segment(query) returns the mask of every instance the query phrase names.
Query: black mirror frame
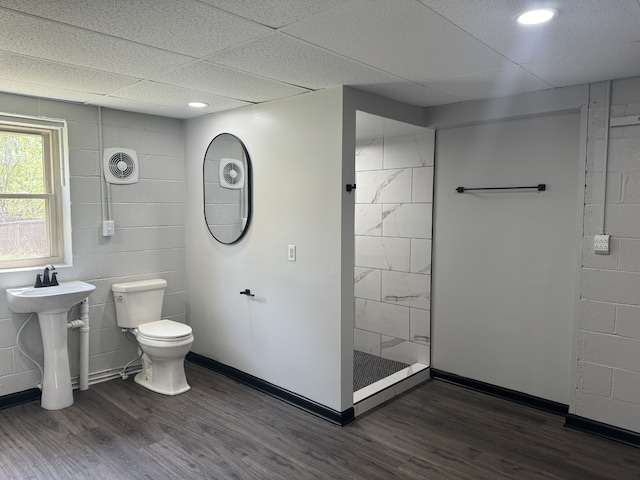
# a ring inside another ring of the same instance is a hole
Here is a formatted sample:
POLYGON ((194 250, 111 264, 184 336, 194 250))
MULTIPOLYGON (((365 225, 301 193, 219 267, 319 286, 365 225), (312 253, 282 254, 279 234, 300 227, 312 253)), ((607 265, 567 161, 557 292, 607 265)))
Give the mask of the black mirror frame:
POLYGON ((203 164, 203 175, 202 179, 203 187, 203 212, 205 223, 210 234, 215 240, 224 245, 232 245, 239 242, 245 235, 249 228, 253 214, 252 195, 252 165, 249 153, 244 143, 239 137, 228 132, 224 132, 215 136, 208 145, 204 155, 203 164), (207 220, 206 209, 206 195, 205 172, 207 157, 208 152, 215 140, 224 135, 233 137, 242 148, 246 161, 247 195, 247 216, 246 223, 243 230, 237 238, 230 242, 225 242, 216 237, 209 227, 207 220))

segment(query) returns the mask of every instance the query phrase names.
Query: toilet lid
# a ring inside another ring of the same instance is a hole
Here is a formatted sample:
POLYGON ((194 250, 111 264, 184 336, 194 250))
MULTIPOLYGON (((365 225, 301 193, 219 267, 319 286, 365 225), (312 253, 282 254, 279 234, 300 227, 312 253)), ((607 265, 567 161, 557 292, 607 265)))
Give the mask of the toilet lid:
POLYGON ((145 323, 138 326, 138 333, 149 339, 166 340, 174 340, 184 338, 192 334, 192 330, 190 326, 177 322, 169 320, 160 320, 157 321, 145 323))

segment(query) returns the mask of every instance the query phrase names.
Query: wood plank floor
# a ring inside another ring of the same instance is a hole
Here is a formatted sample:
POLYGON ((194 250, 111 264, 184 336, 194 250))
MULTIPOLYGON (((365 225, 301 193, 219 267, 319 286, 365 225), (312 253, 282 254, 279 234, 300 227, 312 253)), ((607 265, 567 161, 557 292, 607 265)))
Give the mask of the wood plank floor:
POLYGON ((0 411, 0 479, 242 479, 457 479, 555 479, 559 480, 640 479, 640 450, 563 427, 562 418, 438 381, 427 383, 358 418, 347 427, 339 428, 287 404, 196 365, 187 363, 187 375, 193 390, 175 397, 165 397, 144 389, 133 382, 116 380, 96 385, 83 392, 75 392, 75 405, 64 410, 46 411, 35 402, 0 411))

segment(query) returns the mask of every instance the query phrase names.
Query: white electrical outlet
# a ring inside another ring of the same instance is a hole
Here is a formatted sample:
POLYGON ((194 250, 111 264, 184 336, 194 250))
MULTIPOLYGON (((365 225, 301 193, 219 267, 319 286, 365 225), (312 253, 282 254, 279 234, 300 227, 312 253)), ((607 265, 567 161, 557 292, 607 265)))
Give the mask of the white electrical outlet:
POLYGON ((102 222, 102 235, 105 237, 109 237, 114 236, 115 232, 115 228, 114 221, 112 220, 107 220, 102 222))
POLYGON ((594 252, 598 254, 609 255, 609 245, 610 235, 595 235, 594 240, 594 252))
POLYGON ((296 246, 294 245, 289 245, 288 248, 288 260, 291 262, 295 262, 296 260, 296 246))

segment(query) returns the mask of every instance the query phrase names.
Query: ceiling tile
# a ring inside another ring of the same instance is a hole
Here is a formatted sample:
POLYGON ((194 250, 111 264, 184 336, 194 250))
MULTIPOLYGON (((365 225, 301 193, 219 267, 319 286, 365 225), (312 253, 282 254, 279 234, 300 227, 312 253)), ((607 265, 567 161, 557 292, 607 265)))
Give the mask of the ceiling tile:
POLYGON ((450 79, 440 82, 429 83, 427 86, 449 95, 456 97, 462 100, 473 100, 509 96, 528 92, 552 88, 552 86, 519 67, 515 66, 498 70, 478 73, 450 79))
POLYGON ((105 94, 132 84, 138 81, 134 78, 72 66, 67 64, 58 63, 4 52, 0 51, 0 78, 19 81, 27 79, 32 83, 99 94, 105 94))
POLYGON ((51 0, 0 0, 0 5, 37 16, 136 42, 195 57, 202 57, 217 51, 272 31, 271 29, 196 1, 188 0, 142 0, 128 1, 68 0, 57 2, 52 9, 51 0))
POLYGON ((276 34, 227 51, 212 55, 208 60, 214 63, 246 71, 261 76, 311 89, 318 89, 341 85, 361 85, 397 81, 397 78, 331 53, 302 41, 280 34, 276 34))
POLYGON ((380 95, 398 101, 424 107, 430 106, 441 105, 460 101, 460 99, 427 87, 409 82, 400 82, 374 84, 370 85, 358 86, 359 89, 380 95))
POLYGON ((562 57, 558 57, 524 64, 523 68, 556 87, 595 82, 638 75, 640 75, 640 41, 627 45, 607 46, 586 50, 562 57), (597 62, 593 61, 594 57, 598 58, 597 62))
POLYGON ((118 91, 111 95, 113 97, 167 106, 175 108, 185 108, 189 102, 195 101, 207 103, 208 107, 197 110, 203 112, 218 111, 235 108, 250 104, 238 100, 215 95, 208 93, 161 84, 153 82, 145 81, 132 86, 127 87, 118 91))
POLYGON ((71 102, 85 103, 100 97, 94 94, 75 90, 46 85, 18 81, 6 79, 0 79, 0 91, 14 94, 45 98, 71 102))
POLYGON ((550 2, 559 6, 559 15, 549 24, 525 27, 516 24, 512 19, 532 2, 521 0, 484 0, 480 2, 474 2, 471 8, 468 0, 419 0, 424 4, 483 42, 501 53, 516 63, 520 64, 539 59, 561 56, 577 50, 621 43, 640 41, 640 6, 636 0, 566 0, 550 2))
POLYGON ((155 81, 175 86, 183 87, 250 102, 262 102, 299 94, 309 91, 308 90, 294 86, 220 66, 203 61, 199 61, 167 73, 157 75, 153 77, 155 81))
POLYGON ((135 112, 145 114, 163 116, 173 118, 181 118, 183 119, 196 117, 211 112, 194 110, 187 108, 177 108, 132 100, 105 96, 86 103, 89 105, 101 106, 118 110, 135 112))
POLYGON ((237 15, 271 27, 278 28, 293 22, 316 14, 329 9, 346 2, 347 0, 265 0, 257 1, 235 0, 202 0, 203 2, 220 8, 226 11, 231 12, 237 15))
POLYGON ((417 83, 424 83, 503 67, 509 64, 505 58, 429 9, 413 0, 355 0, 327 12, 285 27, 282 31, 337 53, 417 83))
POLYGON ((424 107, 474 99, 516 94, 535 90, 640 75, 640 0, 548 0, 559 6, 560 17, 544 27, 518 28, 512 17, 533 0, 262 0, 112 0, 0 0, 0 91, 109 106, 120 109, 187 118, 257 102, 267 101, 339 85, 349 85, 407 103, 424 107), (183 105, 196 96, 212 105, 206 110, 191 110, 183 105))
POLYGON ((175 67, 193 60, 192 58, 117 38, 10 11, 2 10, 0 17, 0 50, 31 56, 73 65, 135 77, 144 77, 162 68, 175 67))

